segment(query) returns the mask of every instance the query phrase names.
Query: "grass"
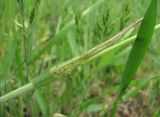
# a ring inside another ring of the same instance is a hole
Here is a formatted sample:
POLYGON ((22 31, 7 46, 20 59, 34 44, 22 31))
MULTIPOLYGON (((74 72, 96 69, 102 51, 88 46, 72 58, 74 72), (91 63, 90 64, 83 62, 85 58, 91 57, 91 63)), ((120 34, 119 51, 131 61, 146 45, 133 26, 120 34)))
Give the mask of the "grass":
MULTIPOLYGON (((142 20, 138 17, 143 17, 150 0, 143 2, 135 0, 129 1, 125 0, 121 4, 117 4, 117 0, 108 1, 102 0, 98 1, 94 0, 87 0, 78 1, 71 0, 65 1, 61 0, 57 1, 53 0, 48 0, 45 2, 41 0, 30 0, 26 1, 22 0, 13 1, 7 0, 5 1, 0 1, 0 13, 1 17, 0 22, 0 72, 0 116, 6 117, 11 116, 26 117, 24 116, 45 117, 49 117, 61 115, 71 117, 82 116, 103 116, 110 111, 116 97, 118 97, 118 91, 121 90, 123 95, 117 110, 117 115, 122 116, 121 106, 125 105, 126 109, 130 108, 124 102, 130 103, 133 99, 139 103, 143 102, 145 105, 134 104, 133 112, 140 116, 154 115, 156 117, 158 116, 159 110, 157 105, 159 94, 158 88, 154 89, 153 85, 158 86, 159 82, 159 54, 158 56, 159 44, 158 37, 160 25, 149 25, 145 19, 155 20, 155 17, 145 16, 137 35, 137 28, 142 20), (139 48, 136 40, 145 33, 150 34, 150 36, 144 35, 144 48, 139 48), (130 77, 128 80, 125 74, 129 73, 128 70, 136 78, 130 77), (126 67, 123 68, 129 52, 130 54, 126 67), (137 112, 136 107, 141 106, 142 110, 137 112), (150 40, 155 26, 155 30, 152 41, 150 40), (124 68, 125 71, 121 83, 121 76, 124 68), (147 51, 148 46, 149 50, 142 62, 142 59, 147 51), (141 59, 134 61, 139 55, 141 59), (145 43, 146 36, 149 41, 145 43), (140 96, 145 99, 142 102, 140 96), (133 67, 133 62, 136 66, 137 67, 133 67), (132 62, 131 58, 135 58, 132 62), (133 49, 138 47, 138 50, 133 49), (144 92, 147 95, 143 96, 144 92)), ((151 16, 156 7, 152 7, 149 11, 151 16)), ((157 24, 159 20, 159 14, 157 14, 157 24)), ((157 2, 153 0, 152 2, 157 2)))
POLYGON ((127 64, 123 74, 122 81, 122 82, 125 81, 125 85, 124 83, 122 83, 122 87, 120 92, 124 92, 124 91, 129 83, 132 78, 133 80, 133 77, 136 71, 142 60, 143 59, 146 52, 151 41, 156 23, 157 6, 157 2, 156 0, 152 0, 148 9, 144 17, 141 25, 139 30, 135 41, 133 45, 133 47, 129 56, 127 64), (147 29, 149 30, 144 30, 147 29), (142 45, 142 49, 141 47, 142 45))
MULTIPOLYGON (((142 23, 138 32, 136 39, 134 43, 128 59, 123 73, 122 78, 121 86, 119 95, 115 103, 115 107, 113 107, 113 111, 114 111, 118 103, 118 100, 120 100, 122 96, 125 92, 125 91, 129 84, 133 79, 138 68, 144 57, 145 53, 146 53, 152 38, 154 30, 154 28, 156 24, 157 6, 157 0, 152 0, 148 9, 147 10, 142 22, 142 23), (149 30, 146 30, 147 29, 149 30)), ((113 113, 112 115, 115 116, 114 112, 113 113)))

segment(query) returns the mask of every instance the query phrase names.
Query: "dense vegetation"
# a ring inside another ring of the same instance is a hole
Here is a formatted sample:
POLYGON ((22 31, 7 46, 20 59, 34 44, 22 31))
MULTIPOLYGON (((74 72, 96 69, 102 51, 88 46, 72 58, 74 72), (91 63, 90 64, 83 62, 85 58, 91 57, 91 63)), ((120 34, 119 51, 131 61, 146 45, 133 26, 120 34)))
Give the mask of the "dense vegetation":
POLYGON ((0 0, 0 89, 0 117, 107 117, 115 116, 118 117, 159 117, 160 113, 160 71, 160 54, 159 56, 160 44, 159 37, 160 31, 158 30, 160 27, 159 22, 160 16, 159 12, 160 4, 157 0, 71 0, 0 0), (142 22, 142 17, 144 17, 142 22))

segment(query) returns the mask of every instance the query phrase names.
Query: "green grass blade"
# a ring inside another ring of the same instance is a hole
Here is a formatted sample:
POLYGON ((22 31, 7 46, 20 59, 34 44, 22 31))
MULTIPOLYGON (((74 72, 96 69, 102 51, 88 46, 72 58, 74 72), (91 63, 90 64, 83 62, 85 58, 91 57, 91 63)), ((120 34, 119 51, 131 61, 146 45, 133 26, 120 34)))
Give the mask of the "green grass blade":
POLYGON ((145 54, 147 51, 149 44, 150 44, 156 22, 157 6, 157 0, 152 0, 150 4, 149 8, 148 8, 141 25, 137 35, 137 37, 134 43, 125 67, 124 72, 122 77, 122 81, 121 86, 120 93, 123 93, 128 86, 130 82, 133 78, 135 74, 138 67, 143 59, 145 54))
POLYGON ((134 43, 132 48, 123 73, 122 78, 120 90, 120 93, 115 102, 111 111, 111 113, 112 117, 114 117, 115 116, 118 105, 119 100, 120 100, 124 93, 126 89, 130 83, 133 79, 136 72, 139 66, 142 61, 150 43, 153 35, 155 25, 156 25, 157 6, 157 0, 152 0, 148 8, 144 17, 141 25, 138 32, 137 37, 134 43))
POLYGON ((18 95, 20 95, 27 91, 33 90, 34 89, 34 85, 31 83, 28 84, 13 91, 9 93, 4 96, 1 96, 0 100, 0 104, 2 102, 4 102, 8 100, 17 96, 18 95))
POLYGON ((106 110, 104 109, 108 106, 107 105, 103 103, 98 103, 100 104, 93 104, 89 105, 87 109, 86 108, 86 112, 94 112, 101 111, 106 110))
POLYGON ((77 43, 75 39, 75 37, 72 31, 69 31, 67 35, 67 39, 69 44, 69 46, 71 49, 72 53, 74 57, 79 55, 79 52, 77 43))
POLYGON ((17 45, 17 39, 13 39, 11 42, 10 46, 9 47, 7 57, 4 65, 3 72, 4 70, 3 74, 5 78, 6 77, 8 72, 9 72, 11 65, 15 56, 15 52, 17 45))
MULTIPOLYGON (((19 95, 21 95, 26 92, 34 89, 35 88, 39 88, 52 82, 58 78, 55 77, 54 79, 53 75, 48 72, 43 72, 45 73, 42 73, 34 78, 33 79, 30 83, 15 90, 11 92, 7 93, 7 94, 0 97, 0 102, 4 102, 15 97, 19 95)), ((98 56, 94 55, 95 56, 91 56, 91 58, 88 58, 85 63, 90 61, 87 60, 92 60, 98 57, 111 52, 114 50, 118 50, 117 49, 129 44, 129 43, 134 41, 136 39, 136 35, 133 36, 119 43, 114 45, 114 47, 111 43, 112 46, 111 47, 107 47, 103 50, 100 52, 99 52, 98 56)), ((77 57, 74 58, 70 60, 69 60, 72 64, 73 60, 75 61, 73 62, 78 62, 76 61, 75 60, 75 59, 77 60, 77 57)), ((64 62, 61 67, 62 68, 67 66, 69 65, 65 63, 67 62, 64 62)), ((160 24, 158 24, 157 26, 156 24, 155 30, 159 29, 160 28, 160 24)), ((54 68, 55 72, 58 68, 59 69, 56 65, 54 68)), ((61 71, 61 68, 60 70, 62 74, 65 73, 65 69, 64 71, 61 71)), ((50 71, 53 72, 52 67, 50 71)), ((81 55, 83 59, 84 56, 81 55)), ((77 66, 81 65, 83 64, 80 64, 77 66)), ((0 91, 2 89, 1 87, 0 91)), ((68 66, 67 68, 69 68, 68 66)))
POLYGON ((39 89, 37 89, 35 93, 35 97, 40 108, 44 117, 48 117, 49 115, 49 107, 48 106, 45 98, 41 93, 39 89))

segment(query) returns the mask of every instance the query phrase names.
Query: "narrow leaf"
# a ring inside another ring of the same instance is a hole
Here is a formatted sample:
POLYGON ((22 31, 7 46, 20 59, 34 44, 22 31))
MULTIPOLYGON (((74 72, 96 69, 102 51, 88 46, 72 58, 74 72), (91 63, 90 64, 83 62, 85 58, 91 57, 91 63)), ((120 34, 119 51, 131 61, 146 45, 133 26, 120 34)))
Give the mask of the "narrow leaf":
POLYGON ((67 39, 72 52, 73 56, 78 56, 79 54, 78 46, 76 41, 75 38, 75 37, 72 31, 69 31, 67 35, 67 39))
POLYGON ((134 43, 132 48, 123 73, 122 78, 120 89, 120 93, 115 102, 111 111, 111 113, 112 117, 115 117, 116 112, 118 105, 118 101, 120 100, 124 93, 126 89, 130 83, 133 79, 138 68, 142 61, 151 41, 152 35, 153 37, 154 28, 156 23, 157 7, 157 0, 151 0, 151 2, 148 8, 144 17, 141 25, 138 32, 137 37, 134 43))
POLYGON ((17 46, 17 39, 13 39, 10 44, 8 51, 7 57, 5 62, 4 65, 3 72, 4 70, 3 74, 5 78, 6 77, 8 72, 9 72, 11 66, 15 55, 15 51, 17 46))
POLYGON ((49 115, 49 107, 48 106, 45 98, 41 93, 39 89, 37 89, 35 93, 36 101, 37 101, 40 108, 44 117, 48 117, 49 115))
POLYGON ((149 8, 148 8, 141 25, 139 30, 138 33, 137 37, 134 43, 131 51, 126 65, 124 71, 122 78, 122 80, 120 92, 121 94, 124 93, 125 89, 126 89, 133 78, 139 66, 143 59, 145 54, 147 51, 149 44, 150 44, 156 22, 157 6, 157 0, 152 0, 150 4, 149 8))

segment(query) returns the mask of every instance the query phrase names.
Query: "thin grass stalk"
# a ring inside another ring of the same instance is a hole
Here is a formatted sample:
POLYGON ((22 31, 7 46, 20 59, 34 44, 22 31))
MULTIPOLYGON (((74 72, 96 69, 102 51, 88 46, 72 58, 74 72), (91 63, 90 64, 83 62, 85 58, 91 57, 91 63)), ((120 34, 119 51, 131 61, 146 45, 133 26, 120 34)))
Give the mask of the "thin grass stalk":
POLYGON ((22 0, 21 1, 20 5, 19 3, 20 9, 22 20, 22 24, 23 38, 24 52, 24 60, 26 60, 25 63, 26 75, 27 80, 28 78, 29 69, 28 66, 28 46, 29 42, 27 37, 26 34, 25 18, 24 9, 24 1, 22 0))
POLYGON ((74 58, 64 63, 58 65, 51 68, 50 71, 52 73, 56 76, 61 77, 63 77, 64 74, 68 74, 69 73, 76 67, 84 63, 91 58, 97 54, 101 52, 112 45, 116 42, 125 34, 134 27, 139 24, 142 20, 142 18, 141 18, 134 23, 123 30, 115 36, 108 40, 93 48, 87 52, 83 54, 80 56, 74 58))
MULTIPOLYGON (((13 91, 8 93, 8 94, 5 95, 0 97, 0 102, 4 102, 15 97, 24 93, 28 91, 33 90, 35 86, 33 85, 36 85, 32 82, 28 84, 17 89, 13 91)), ((83 62, 85 63, 90 61, 88 60, 92 60, 104 54, 108 53, 112 50, 113 50, 123 47, 125 45, 127 45, 132 42, 136 39, 136 35, 135 35, 131 37, 117 44, 116 44, 113 46, 106 48, 96 55, 92 56, 85 61, 83 62)), ((70 60, 69 60, 72 64, 73 60, 75 63, 80 63, 79 60, 80 60, 82 59, 77 59, 78 57, 74 58, 70 60), (78 61, 74 61, 77 60, 78 60, 78 61)), ((50 71, 53 73, 54 71, 53 70, 57 71, 56 67, 52 67, 50 71)), ((155 30, 159 29, 160 28, 160 24, 158 24, 157 26, 156 24, 155 30)), ((68 67, 68 64, 64 63, 62 65, 61 63, 61 68, 64 67, 66 67, 66 64, 68 67)), ((67 73, 64 71, 60 73, 64 74, 62 75, 64 75, 67 73)), ((80 64, 77 66, 81 65, 83 64, 80 64)), ((70 69, 69 67, 68 69, 70 69)))

